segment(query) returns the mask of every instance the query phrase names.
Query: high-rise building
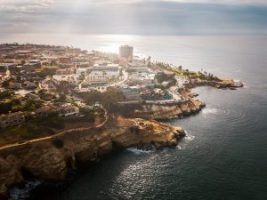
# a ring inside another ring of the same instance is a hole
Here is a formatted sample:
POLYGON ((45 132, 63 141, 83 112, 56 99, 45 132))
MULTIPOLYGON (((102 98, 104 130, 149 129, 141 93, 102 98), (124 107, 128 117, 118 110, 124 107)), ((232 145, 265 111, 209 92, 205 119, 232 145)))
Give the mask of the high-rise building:
POLYGON ((119 57, 120 59, 124 59, 128 61, 128 62, 132 62, 133 58, 133 48, 132 46, 124 45, 122 46, 120 46, 119 51, 119 57))

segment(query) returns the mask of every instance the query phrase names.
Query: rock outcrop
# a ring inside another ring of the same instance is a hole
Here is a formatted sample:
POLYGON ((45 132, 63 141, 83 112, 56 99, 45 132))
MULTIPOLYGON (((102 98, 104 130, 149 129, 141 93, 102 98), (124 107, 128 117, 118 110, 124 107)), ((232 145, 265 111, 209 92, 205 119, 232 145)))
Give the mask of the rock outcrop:
POLYGON ((143 104, 140 109, 136 109, 131 115, 131 117, 140 117, 146 119, 152 119, 161 120, 175 118, 189 115, 194 114, 200 111, 205 105, 204 103, 199 100, 191 99, 187 101, 179 104, 171 105, 159 105, 143 104))
POLYGON ((216 81, 204 80, 200 80, 199 78, 199 80, 192 82, 190 82, 184 85, 187 88, 193 88, 201 86, 209 86, 214 87, 220 89, 233 89, 242 88, 244 85, 245 84, 238 80, 233 80, 221 79, 216 81))
POLYGON ((31 141, 21 144, 14 145, 0 150, 0 197, 6 197, 9 188, 13 185, 23 182, 29 175, 42 180, 64 180, 69 169, 75 168, 77 163, 82 163, 94 160, 115 150, 132 146, 149 145, 153 145, 157 148, 165 146, 172 146, 176 145, 179 139, 185 135, 184 131, 180 128, 174 127, 151 120, 117 118, 108 121, 104 126, 92 128, 72 130, 48 139, 31 141))

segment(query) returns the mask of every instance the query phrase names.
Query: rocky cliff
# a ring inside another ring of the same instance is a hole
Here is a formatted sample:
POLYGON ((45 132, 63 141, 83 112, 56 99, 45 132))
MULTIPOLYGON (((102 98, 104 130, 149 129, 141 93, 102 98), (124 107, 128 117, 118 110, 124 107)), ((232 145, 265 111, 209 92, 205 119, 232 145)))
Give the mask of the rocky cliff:
POLYGON ((171 105, 160 105, 152 104, 154 105, 148 104, 143 104, 140 109, 136 109, 131 115, 131 117, 141 117, 147 119, 154 119, 161 120, 185 116, 199 112, 205 105, 204 103, 199 100, 193 99, 191 99, 187 101, 179 104, 171 105))
POLYGON ((115 150, 132 146, 149 145, 153 145, 157 148, 165 146, 172 146, 176 145, 179 139, 185 135, 184 131, 180 128, 174 127, 151 120, 117 118, 108 121, 104 126, 92 128, 67 131, 54 137, 38 140, 31 141, 21 144, 17 144, 0 150, 0 196, 4 198, 7 194, 8 188, 15 184, 21 183, 25 180, 26 176, 33 176, 41 180, 64 180, 69 169, 75 168, 76 164, 91 161, 115 150))
POLYGON ((206 86, 215 87, 221 89, 233 89, 242 88, 244 85, 245 84, 238 80, 233 80, 221 79, 216 81, 204 80, 198 80, 194 82, 190 82, 186 84, 185 83, 185 87, 189 88, 193 88, 201 86, 206 86))

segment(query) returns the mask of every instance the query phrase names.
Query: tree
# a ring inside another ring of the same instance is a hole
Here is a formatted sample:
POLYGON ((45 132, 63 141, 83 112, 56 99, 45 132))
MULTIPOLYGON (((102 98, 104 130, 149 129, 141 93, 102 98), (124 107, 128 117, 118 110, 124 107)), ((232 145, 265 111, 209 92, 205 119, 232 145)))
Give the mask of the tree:
POLYGON ((44 78, 47 76, 51 76, 55 74, 56 73, 56 69, 52 68, 44 68, 40 73, 39 71, 39 76, 43 77, 44 78))
POLYGON ((66 95, 62 94, 60 94, 58 100, 60 102, 65 102, 66 100, 66 95))
POLYGON ((6 80, 2 82, 2 87, 4 88, 8 88, 9 86, 9 84, 10 80, 6 80))

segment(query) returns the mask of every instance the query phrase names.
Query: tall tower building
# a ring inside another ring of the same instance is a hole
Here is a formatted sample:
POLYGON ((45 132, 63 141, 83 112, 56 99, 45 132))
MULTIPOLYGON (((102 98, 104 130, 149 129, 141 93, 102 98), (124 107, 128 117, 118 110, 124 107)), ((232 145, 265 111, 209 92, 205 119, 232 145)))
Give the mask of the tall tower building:
POLYGON ((120 59, 124 59, 129 62, 132 62, 133 58, 133 48, 132 46, 124 45, 122 46, 120 46, 119 51, 119 57, 120 59))

